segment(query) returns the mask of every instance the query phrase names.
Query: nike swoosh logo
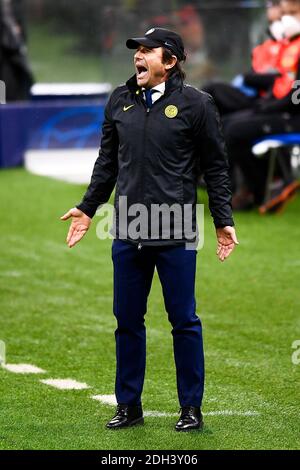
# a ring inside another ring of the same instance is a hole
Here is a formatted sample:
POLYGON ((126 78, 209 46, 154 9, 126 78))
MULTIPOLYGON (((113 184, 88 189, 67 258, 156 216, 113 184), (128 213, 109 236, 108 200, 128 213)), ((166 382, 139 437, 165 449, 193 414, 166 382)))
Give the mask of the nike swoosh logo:
POLYGON ((123 109, 124 112, 128 111, 128 110, 134 106, 135 105, 131 105, 127 106, 124 106, 123 109))

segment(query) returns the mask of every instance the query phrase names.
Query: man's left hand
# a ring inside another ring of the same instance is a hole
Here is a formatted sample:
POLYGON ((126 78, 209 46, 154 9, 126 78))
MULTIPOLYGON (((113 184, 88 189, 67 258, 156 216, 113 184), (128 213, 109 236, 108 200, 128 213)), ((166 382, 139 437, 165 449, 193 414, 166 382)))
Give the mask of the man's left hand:
POLYGON ((220 261, 223 262, 227 259, 234 249, 239 243, 236 236, 235 228, 231 226, 227 226, 225 227, 216 229, 217 239, 218 243, 217 250, 217 255, 220 261))

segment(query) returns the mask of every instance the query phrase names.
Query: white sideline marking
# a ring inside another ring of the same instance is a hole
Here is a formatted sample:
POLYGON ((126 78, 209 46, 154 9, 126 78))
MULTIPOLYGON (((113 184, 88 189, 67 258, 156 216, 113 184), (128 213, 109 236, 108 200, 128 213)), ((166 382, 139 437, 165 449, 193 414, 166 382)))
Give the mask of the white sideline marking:
MULTIPOLYGON (((219 411, 203 412, 204 417, 205 416, 238 416, 243 417, 254 416, 258 416, 259 414, 260 413, 254 411, 238 412, 230 410, 225 410, 223 411, 219 411)), ((161 412, 151 411, 147 411, 143 413, 145 417, 174 417, 179 416, 179 413, 171 413, 161 412)))
POLYGON ((164 412, 150 411, 146 411, 143 413, 145 417, 174 417, 178 416, 179 418, 179 413, 170 413, 164 412))
MULTIPOLYGON (((260 413, 254 411, 250 411, 242 412, 230 410, 222 410, 220 411, 214 411, 203 413, 204 416, 239 416, 243 417, 254 416, 259 416, 260 413)), ((115 396, 116 395, 96 395, 91 397, 92 399, 100 402, 105 405, 116 406, 117 402, 115 396)), ((174 417, 179 416, 179 413, 170 413, 154 411, 145 411, 144 414, 145 417, 174 417)))
POLYGON ((98 149, 54 149, 50 150, 30 150, 25 153, 25 168, 30 172, 42 176, 46 176, 72 183, 81 184, 87 184, 90 180, 90 176, 98 153, 98 149))
MULTIPOLYGON (((117 401, 116 400, 115 395, 98 395, 90 397, 92 398, 92 399, 100 402, 104 404, 112 406, 116 406, 117 405, 117 401)), ((153 411, 145 411, 143 416, 150 417, 170 417, 177 416, 176 414, 170 413, 161 412, 153 411)))
POLYGON ((100 402, 104 404, 112 406, 116 406, 117 405, 117 401, 116 400, 115 395, 96 395, 91 397, 92 399, 100 402))
POLYGON ((0 273, 0 276, 3 277, 9 277, 18 278, 22 276, 22 273, 18 271, 8 271, 0 273))
POLYGON ((73 97, 74 95, 81 96, 85 96, 106 94, 111 92, 112 87, 110 83, 35 83, 31 88, 31 94, 34 96, 63 96, 67 95, 73 97))
POLYGON ((295 260, 291 261, 285 264, 288 266, 296 266, 296 267, 300 266, 300 260, 295 260))
POLYGON ((4 366, 6 362, 6 345, 4 341, 0 340, 0 365, 4 366))
POLYGON ((242 412, 230 410, 224 410, 220 411, 215 411, 203 413, 206 416, 239 416, 243 417, 254 416, 258 416, 261 414, 258 412, 254 411, 250 411, 242 412))
POLYGON ((48 385, 61 390, 81 390, 88 389, 91 387, 85 383, 81 383, 71 379, 47 379, 45 380, 40 380, 40 382, 46 385, 48 385))
POLYGON ((33 365, 27 364, 4 364, 6 365, 1 366, 6 370, 13 373, 20 374, 42 374, 46 373, 46 371, 37 367, 33 365))

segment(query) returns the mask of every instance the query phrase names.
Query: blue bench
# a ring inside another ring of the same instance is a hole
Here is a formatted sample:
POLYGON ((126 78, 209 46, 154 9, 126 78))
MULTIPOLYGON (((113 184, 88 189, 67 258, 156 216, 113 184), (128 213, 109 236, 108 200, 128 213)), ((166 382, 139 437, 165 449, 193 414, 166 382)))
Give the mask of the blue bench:
POLYGON ((266 136, 254 142, 252 149, 253 154, 257 157, 262 157, 269 153, 269 163, 268 174, 266 183, 264 203, 265 204, 270 200, 271 192, 271 184, 274 178, 276 166, 277 164, 281 171, 284 182, 286 186, 296 184, 295 178, 290 163, 290 152, 284 152, 283 150, 289 149, 291 147, 296 146, 300 146, 300 134, 296 133, 291 133, 287 134, 277 134, 266 136), (289 157, 289 161, 287 160, 287 156, 289 157))

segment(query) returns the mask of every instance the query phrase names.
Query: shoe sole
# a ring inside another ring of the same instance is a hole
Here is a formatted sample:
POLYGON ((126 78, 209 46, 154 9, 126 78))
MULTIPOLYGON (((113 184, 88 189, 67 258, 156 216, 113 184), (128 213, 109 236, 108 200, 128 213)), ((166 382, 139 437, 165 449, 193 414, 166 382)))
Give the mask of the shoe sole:
POLYGON ((133 421, 129 424, 124 426, 120 426, 110 427, 106 426, 106 429, 113 430, 124 429, 135 426, 139 425, 143 425, 144 423, 144 418, 138 418, 138 419, 133 421))

